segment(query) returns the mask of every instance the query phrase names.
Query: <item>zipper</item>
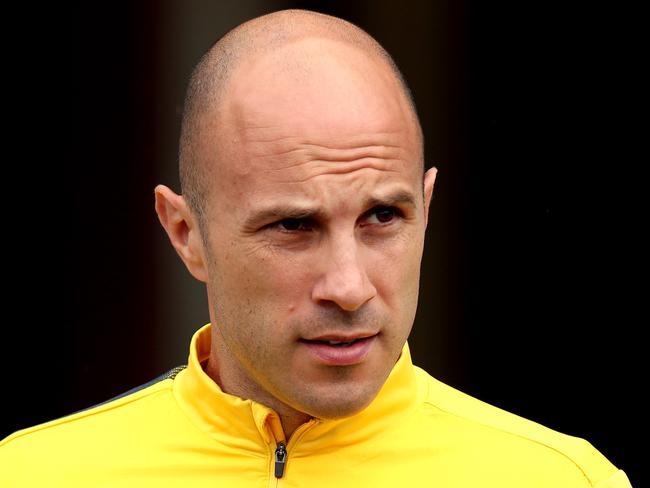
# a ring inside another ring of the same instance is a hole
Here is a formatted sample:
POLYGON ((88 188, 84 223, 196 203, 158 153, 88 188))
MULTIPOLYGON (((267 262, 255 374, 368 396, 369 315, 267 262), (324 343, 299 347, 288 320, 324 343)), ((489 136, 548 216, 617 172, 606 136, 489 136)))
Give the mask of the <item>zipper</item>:
POLYGON ((279 479, 283 477, 286 464, 287 460, 287 454, 286 447, 284 442, 279 442, 275 450, 275 477, 279 479))
POLYGON ((312 419, 299 427, 290 438, 288 445, 283 441, 277 442, 274 454, 275 465, 274 470, 275 478, 278 480, 283 477, 288 460, 289 448, 295 445, 305 433, 318 423, 317 419, 312 419))

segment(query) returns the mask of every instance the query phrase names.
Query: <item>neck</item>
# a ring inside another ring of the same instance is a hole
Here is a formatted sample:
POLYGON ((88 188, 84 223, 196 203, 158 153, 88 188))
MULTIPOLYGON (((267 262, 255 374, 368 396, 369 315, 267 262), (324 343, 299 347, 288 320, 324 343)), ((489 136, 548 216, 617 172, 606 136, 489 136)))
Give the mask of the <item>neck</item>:
POLYGON ((207 363, 203 368, 206 373, 224 392, 238 397, 244 399, 249 399, 266 406, 275 411, 278 415, 287 441, 298 427, 311 419, 310 415, 292 408, 277 399, 267 392, 259 388, 254 389, 247 386, 251 381, 237 380, 237 375, 229 375, 219 367, 217 355, 214 349, 212 349, 207 363))

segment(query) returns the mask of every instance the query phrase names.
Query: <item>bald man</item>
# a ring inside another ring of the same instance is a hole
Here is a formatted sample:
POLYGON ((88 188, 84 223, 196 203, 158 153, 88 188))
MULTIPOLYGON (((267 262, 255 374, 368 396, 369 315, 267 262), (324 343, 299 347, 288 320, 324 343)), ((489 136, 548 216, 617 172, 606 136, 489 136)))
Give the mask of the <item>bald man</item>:
POLYGON ((188 364, 102 405, 15 434, 4 440, 0 452, 1 486, 85 486, 361 487, 429 486, 450 487, 629 487, 626 476, 584 439, 564 435, 484 403, 446 386, 412 364, 407 343, 417 305, 420 263, 436 168, 424 172, 422 131, 407 87, 389 55, 367 33, 340 19, 304 11, 283 11, 255 19, 235 28, 213 46, 196 67, 188 88, 180 144, 181 196, 162 184, 155 188, 155 209, 170 241, 190 273, 207 287, 210 322, 195 332, 190 348, 188 364))

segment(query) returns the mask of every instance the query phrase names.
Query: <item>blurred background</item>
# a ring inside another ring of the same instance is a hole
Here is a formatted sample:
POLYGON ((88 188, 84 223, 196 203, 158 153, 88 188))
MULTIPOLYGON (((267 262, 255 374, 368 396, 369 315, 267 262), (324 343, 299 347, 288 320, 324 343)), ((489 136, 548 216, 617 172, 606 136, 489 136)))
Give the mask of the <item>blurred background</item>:
POLYGON ((644 226, 642 161, 633 144, 641 137, 641 115, 634 92, 632 12, 571 2, 387 1, 112 1, 38 14, 38 22, 22 22, 11 51, 19 63, 6 75, 7 139, 6 205, 7 320, 2 348, 6 378, 0 436, 99 403, 185 362, 191 333, 209 321, 205 288, 189 275, 169 243, 155 213, 153 188, 162 182, 178 193, 177 146, 184 90, 193 66, 215 40, 242 21, 282 8, 305 8, 340 16, 364 28, 392 54, 413 91, 425 133, 427 165, 438 167, 422 271, 420 308, 410 340, 414 361, 440 380, 482 400, 565 433, 586 438, 637 483, 641 478, 639 456, 632 448, 640 424, 641 355, 640 327, 649 320, 642 305, 641 230, 644 226))

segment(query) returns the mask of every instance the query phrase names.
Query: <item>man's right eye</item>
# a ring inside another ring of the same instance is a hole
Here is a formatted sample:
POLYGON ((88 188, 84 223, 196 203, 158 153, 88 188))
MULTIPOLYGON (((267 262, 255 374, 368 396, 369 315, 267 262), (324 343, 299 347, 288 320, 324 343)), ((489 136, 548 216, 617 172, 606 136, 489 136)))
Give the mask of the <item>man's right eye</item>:
POLYGON ((277 224, 282 231, 290 232, 301 231, 308 231, 312 230, 313 226, 309 219, 297 218, 289 218, 279 221, 277 224))

